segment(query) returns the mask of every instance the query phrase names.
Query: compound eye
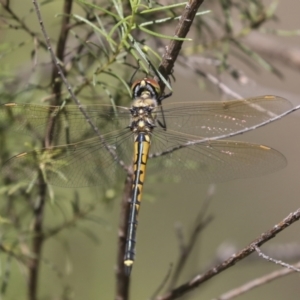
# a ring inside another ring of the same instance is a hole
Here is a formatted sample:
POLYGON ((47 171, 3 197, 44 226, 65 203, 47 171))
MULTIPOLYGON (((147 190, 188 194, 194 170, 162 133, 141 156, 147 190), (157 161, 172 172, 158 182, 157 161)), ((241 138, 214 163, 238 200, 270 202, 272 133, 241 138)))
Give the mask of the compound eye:
POLYGON ((145 79, 135 81, 132 85, 131 89, 132 95, 133 98, 138 97, 142 95, 142 93, 148 93, 152 96, 150 97, 159 97, 161 92, 159 84, 153 79, 147 78, 143 78, 145 79))
POLYGON ((131 86, 131 91, 133 92, 138 85, 140 85, 141 81, 142 80, 136 80, 136 82, 135 80, 131 86))
POLYGON ((157 81, 153 79, 147 78, 143 79, 154 89, 156 94, 159 95, 160 95, 161 91, 160 87, 157 81))

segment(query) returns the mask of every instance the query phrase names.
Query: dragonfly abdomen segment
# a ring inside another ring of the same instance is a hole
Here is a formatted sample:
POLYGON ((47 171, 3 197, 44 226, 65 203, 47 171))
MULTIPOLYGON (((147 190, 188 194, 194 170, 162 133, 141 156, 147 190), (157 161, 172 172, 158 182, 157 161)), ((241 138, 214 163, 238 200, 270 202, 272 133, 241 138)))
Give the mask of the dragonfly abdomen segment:
POLYGON ((145 178, 146 167, 150 146, 150 134, 143 132, 141 132, 136 135, 134 143, 134 171, 133 175, 134 177, 132 189, 132 196, 130 206, 130 213, 128 221, 128 228, 124 261, 124 263, 127 267, 131 267, 133 263, 135 255, 136 231, 138 221, 137 221, 140 204, 141 203, 143 186, 145 178))

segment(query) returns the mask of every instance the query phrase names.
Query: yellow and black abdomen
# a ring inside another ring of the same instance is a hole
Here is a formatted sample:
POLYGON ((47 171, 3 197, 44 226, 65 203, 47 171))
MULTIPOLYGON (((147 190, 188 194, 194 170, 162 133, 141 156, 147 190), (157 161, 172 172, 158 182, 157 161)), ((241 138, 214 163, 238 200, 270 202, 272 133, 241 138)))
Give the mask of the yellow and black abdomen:
POLYGON ((140 132, 135 136, 134 147, 134 170, 133 177, 132 196, 130 206, 130 213, 128 223, 128 228, 124 263, 127 267, 131 267, 133 263, 135 255, 136 232, 137 222, 138 213, 142 197, 143 186, 145 178, 146 168, 150 146, 150 134, 145 132, 140 132))

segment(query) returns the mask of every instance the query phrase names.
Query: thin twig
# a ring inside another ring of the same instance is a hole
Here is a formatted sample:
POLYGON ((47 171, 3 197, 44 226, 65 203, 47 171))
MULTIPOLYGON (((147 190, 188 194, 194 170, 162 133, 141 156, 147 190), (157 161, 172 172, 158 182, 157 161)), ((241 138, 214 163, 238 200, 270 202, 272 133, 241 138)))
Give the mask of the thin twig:
MULTIPOLYGON (((28 280, 29 290, 29 300, 37 300, 37 295, 38 279, 40 267, 40 262, 44 240, 43 226, 44 216, 44 211, 46 202, 47 190, 47 185, 41 171, 39 173, 39 197, 35 204, 34 202, 33 212, 34 216, 32 250, 33 258, 29 266, 29 276, 28 280)), ((63 61, 67 36, 68 34, 67 25, 69 22, 69 15, 71 12, 73 0, 65 0, 64 4, 64 8, 60 35, 56 53, 58 58, 63 61)), ((53 86, 52 93, 56 95, 56 98, 54 104, 58 104, 60 99, 61 89, 61 81, 57 79, 57 72, 56 65, 53 63, 52 78, 52 82, 53 86)), ((49 114, 47 130, 45 134, 44 144, 46 147, 50 145, 54 128, 55 118, 49 114)))
POLYGON ((183 65, 194 71, 196 74, 208 80, 214 85, 218 87, 220 91, 221 91, 225 94, 235 99, 242 99, 243 97, 234 91, 227 85, 211 73, 205 72, 200 69, 199 62, 199 57, 190 56, 188 57, 184 57, 182 56, 178 58, 178 62, 183 65))
POLYGON ((169 268, 166 274, 160 284, 154 292, 152 296, 149 298, 150 300, 155 299, 155 298, 162 290, 167 283, 171 275, 172 270, 173 266, 174 265, 170 264, 169 268))
MULTIPOLYGON (((61 25, 59 36, 56 49, 56 57, 63 63, 65 52, 66 44, 68 36, 69 30, 70 14, 72 10, 72 8, 73 0, 65 0, 62 15, 63 15, 61 25)), ((53 92, 57 97, 56 101, 52 101, 52 105, 59 105, 60 96, 61 88, 61 80, 57 80, 59 79, 58 77, 57 68, 54 63, 53 65, 52 72, 52 78, 51 82, 54 86, 53 87, 53 92)), ((64 75, 67 77, 66 71, 64 70, 64 66, 62 66, 62 70, 64 71, 64 75)))
POLYGON ((42 249, 44 242, 43 228, 44 214, 45 204, 46 202, 47 186, 40 171, 39 174, 39 193, 37 201, 33 205, 33 229, 32 229, 34 236, 33 236, 31 253, 33 258, 31 260, 29 264, 28 289, 29 300, 37 300, 38 298, 37 296, 38 280, 40 268, 40 264, 42 249))
POLYGON ((255 249, 259 256, 266 260, 270 262, 272 262, 281 266, 285 268, 291 269, 297 272, 300 272, 300 269, 298 268, 296 268, 292 265, 286 263, 282 261, 271 257, 262 252, 258 246, 255 246, 255 249))
POLYGON ((226 260, 222 263, 215 267, 200 275, 200 274, 196 276, 187 282, 164 295, 156 298, 158 300, 169 300, 176 299, 191 291, 202 284, 204 282, 224 271, 238 262, 242 260, 248 256, 255 251, 255 246, 260 246, 276 236, 279 233, 300 219, 300 208, 294 212, 290 214, 284 219, 269 230, 264 233, 239 252, 232 255, 226 260))
MULTIPOLYGON (((68 76, 64 67, 64 61, 65 49, 68 36, 68 25, 70 21, 70 15, 72 8, 73 0, 65 0, 64 2, 61 26, 56 50, 56 56, 58 60, 62 62, 61 68, 63 73, 66 78, 68 76)), ((53 86, 51 94, 55 95, 55 98, 51 100, 51 105, 60 105, 61 101, 62 80, 61 82, 60 76, 57 71, 57 66, 53 62, 51 85, 53 86)), ((48 121, 45 142, 45 147, 49 147, 52 143, 53 132, 55 127, 55 122, 56 118, 53 116, 51 111, 49 111, 48 121)))
MULTIPOLYGON (((295 271, 291 269, 285 268, 286 269, 281 269, 255 279, 243 285, 233 289, 223 294, 216 298, 212 299, 213 300, 228 300, 236 298, 236 297, 246 293, 253 289, 261 286, 272 281, 283 277, 284 276, 294 273, 295 271)), ((300 268, 300 262, 296 264, 293 266, 296 268, 300 268)))
POLYGON ((37 0, 32 0, 34 5, 40 26, 47 44, 48 49, 51 55, 52 60, 55 64, 57 68, 59 76, 60 76, 73 100, 77 105, 79 110, 98 137, 103 144, 105 148, 112 157, 123 169, 126 173, 130 173, 129 169, 122 160, 120 160, 116 152, 110 147, 106 144, 104 139, 99 129, 91 119, 84 109, 80 101, 76 96, 74 92, 72 87, 65 76, 59 61, 55 55, 51 45, 49 35, 48 35, 44 25, 40 10, 39 5, 37 0))
POLYGON ((149 155, 149 158, 153 158, 169 154, 184 148, 189 147, 192 145, 197 145, 212 142, 210 141, 221 140, 226 139, 235 136, 240 135, 246 132, 254 130, 260 128, 280 119, 300 109, 300 105, 298 105, 281 114, 271 118, 258 124, 230 133, 207 138, 203 138, 199 140, 195 140, 187 142, 160 152, 149 155))
POLYGON ((0 2, 5 11, 7 11, 12 17, 16 22, 20 24, 18 27, 26 32, 32 37, 38 40, 39 44, 45 49, 47 49, 47 47, 46 43, 39 39, 36 33, 31 30, 22 19, 20 19, 16 13, 11 9, 9 4, 10 2, 11 1, 6 1, 6 4, 4 0, 1 0, 0 2))
POLYGON ((194 226, 189 237, 187 244, 181 247, 182 250, 179 257, 175 267, 174 273, 171 279, 170 283, 169 290, 173 288, 177 281, 186 263, 189 256, 194 248, 195 244, 198 239, 199 235, 203 230, 212 220, 212 216, 207 216, 209 217, 204 218, 206 213, 212 197, 214 193, 213 189, 210 188, 201 207, 197 216, 194 222, 194 226))

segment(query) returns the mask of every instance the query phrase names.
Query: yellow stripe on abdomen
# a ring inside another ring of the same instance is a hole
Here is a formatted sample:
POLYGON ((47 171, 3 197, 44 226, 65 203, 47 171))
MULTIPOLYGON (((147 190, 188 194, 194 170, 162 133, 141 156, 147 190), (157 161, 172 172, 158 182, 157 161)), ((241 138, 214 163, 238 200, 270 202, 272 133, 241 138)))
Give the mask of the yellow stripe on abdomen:
POLYGON ((135 141, 134 146, 134 171, 133 190, 136 186, 138 188, 139 192, 137 196, 137 199, 140 203, 141 199, 143 186, 145 178, 146 168, 150 146, 150 139, 148 135, 144 135, 144 141, 135 141))
POLYGON ((142 194, 146 171, 146 167, 150 146, 150 138, 149 134, 145 133, 140 133, 135 137, 134 148, 134 160, 133 164, 134 174, 132 190, 132 196, 130 206, 130 211, 128 223, 128 227, 124 263, 129 268, 128 272, 130 272, 130 268, 133 263, 135 255, 135 239, 136 235, 137 219, 140 205, 142 198, 142 194))

